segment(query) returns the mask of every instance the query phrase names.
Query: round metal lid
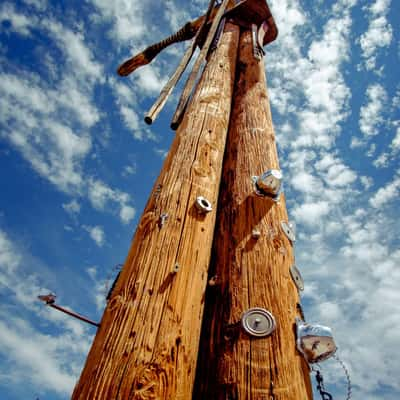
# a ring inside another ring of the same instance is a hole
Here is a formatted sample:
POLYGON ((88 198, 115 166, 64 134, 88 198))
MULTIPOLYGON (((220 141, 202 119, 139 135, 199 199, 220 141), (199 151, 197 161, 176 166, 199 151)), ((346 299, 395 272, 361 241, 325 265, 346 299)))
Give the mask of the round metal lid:
POLYGON ((274 316, 268 311, 262 308, 252 308, 245 312, 242 316, 242 326, 245 331, 250 335, 254 337, 262 337, 269 336, 276 328, 276 324, 274 316))
POLYGON ((283 221, 281 223, 281 227, 283 231, 290 241, 293 243, 296 241, 296 238, 294 230, 292 227, 290 223, 283 221))
POLYGON ((304 281, 300 272, 296 265, 293 265, 290 269, 290 273, 293 280, 295 284, 299 291, 303 291, 304 289, 304 281))

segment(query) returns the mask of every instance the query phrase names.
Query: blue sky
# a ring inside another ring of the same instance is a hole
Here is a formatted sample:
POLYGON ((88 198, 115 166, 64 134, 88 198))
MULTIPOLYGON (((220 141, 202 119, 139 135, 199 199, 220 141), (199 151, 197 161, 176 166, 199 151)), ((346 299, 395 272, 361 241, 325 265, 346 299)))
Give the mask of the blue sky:
MULTIPOLYGON (((156 61, 124 80, 115 75, 116 66, 130 55, 170 33, 205 10, 208 2, 113 0, 57 1, 41 0, 3 0, 0 11, 0 399, 68 399, 93 339, 94 329, 43 306, 36 299, 37 294, 55 291, 59 303, 97 320, 101 317, 107 286, 115 274, 114 266, 124 261, 136 224, 174 136, 168 126, 177 100, 176 93, 154 125, 148 128, 142 119, 177 64, 185 46, 179 45, 164 52, 156 61)), ((400 250, 399 246, 400 140, 400 56, 400 2, 388 0, 270 0, 270 5, 280 31, 279 39, 266 49, 267 77, 289 212, 297 227, 296 261, 307 283, 303 298, 307 320, 332 326, 342 359, 350 369, 355 399, 399 399, 400 392, 398 347, 400 343, 400 250)), ((324 363, 326 385, 338 399, 345 398, 345 377, 332 360, 324 363)))

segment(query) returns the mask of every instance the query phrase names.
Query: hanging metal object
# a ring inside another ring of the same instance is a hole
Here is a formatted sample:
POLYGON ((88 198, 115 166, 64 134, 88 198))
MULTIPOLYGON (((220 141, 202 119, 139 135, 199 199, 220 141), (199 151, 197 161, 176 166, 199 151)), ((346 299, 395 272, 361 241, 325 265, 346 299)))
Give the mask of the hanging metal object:
POLYGON ((199 196, 196 198, 195 205, 199 212, 204 213, 208 213, 212 211, 212 206, 210 202, 206 198, 202 196, 199 196))
POLYGON ((314 325, 306 323, 299 318, 296 318, 297 336, 297 347, 298 349, 309 363, 316 363, 327 359, 333 356, 337 349, 336 345, 333 338, 331 329, 328 327, 320 325, 314 325))
POLYGON ((265 197, 266 196, 271 198, 275 201, 279 201, 280 196, 282 187, 282 174, 280 170, 272 169, 267 171, 260 176, 254 176, 253 181, 255 185, 255 191, 257 195, 265 197))
POLYGON ((299 291, 304 291, 304 281, 300 272, 296 265, 292 265, 290 268, 290 273, 293 280, 296 286, 299 291))
POLYGON ((281 221, 281 227, 284 233, 287 237, 292 243, 295 243, 296 239, 295 231, 294 226, 292 223, 284 221, 281 221))
POLYGON ((265 337, 270 335, 274 332, 276 328, 276 324, 274 316, 270 312, 265 309, 261 308, 251 308, 245 312, 242 316, 241 320, 243 329, 251 336, 256 337, 265 337))

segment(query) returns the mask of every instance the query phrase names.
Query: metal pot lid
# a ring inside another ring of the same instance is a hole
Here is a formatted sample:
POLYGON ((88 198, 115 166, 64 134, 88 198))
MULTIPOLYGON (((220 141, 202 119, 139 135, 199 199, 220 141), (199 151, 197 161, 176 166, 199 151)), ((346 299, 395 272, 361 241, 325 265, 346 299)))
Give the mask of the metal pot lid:
POLYGON ((265 337, 270 335, 276 328, 276 324, 274 316, 268 311, 262 308, 251 308, 245 312, 242 316, 242 326, 245 331, 251 336, 256 337, 265 337))
POLYGON ((290 271, 291 276, 295 284, 299 291, 304 291, 304 281, 300 272, 296 265, 292 265, 294 266, 291 266, 290 271))

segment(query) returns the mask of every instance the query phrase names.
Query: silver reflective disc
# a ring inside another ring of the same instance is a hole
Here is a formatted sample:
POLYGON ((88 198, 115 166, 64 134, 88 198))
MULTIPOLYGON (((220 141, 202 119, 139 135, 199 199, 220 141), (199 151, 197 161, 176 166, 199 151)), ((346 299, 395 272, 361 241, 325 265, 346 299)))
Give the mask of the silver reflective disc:
POLYGON ((290 224, 290 223, 283 221, 281 223, 281 227, 283 231, 290 241, 293 243, 297 240, 296 239, 295 233, 290 224))
POLYGON ((196 199, 195 205, 199 212, 200 211, 202 213, 208 213, 212 211, 212 206, 209 200, 202 196, 198 196, 196 199))
POLYGON ((301 274, 299 270, 296 266, 297 265, 293 265, 290 269, 290 273, 293 280, 295 284, 299 291, 303 291, 304 289, 304 282, 301 274))
POLYGON ((276 324, 274 316, 268 311, 262 308, 252 308, 245 312, 242 316, 242 326, 245 331, 250 335, 256 337, 262 337, 269 336, 276 328, 276 324))

